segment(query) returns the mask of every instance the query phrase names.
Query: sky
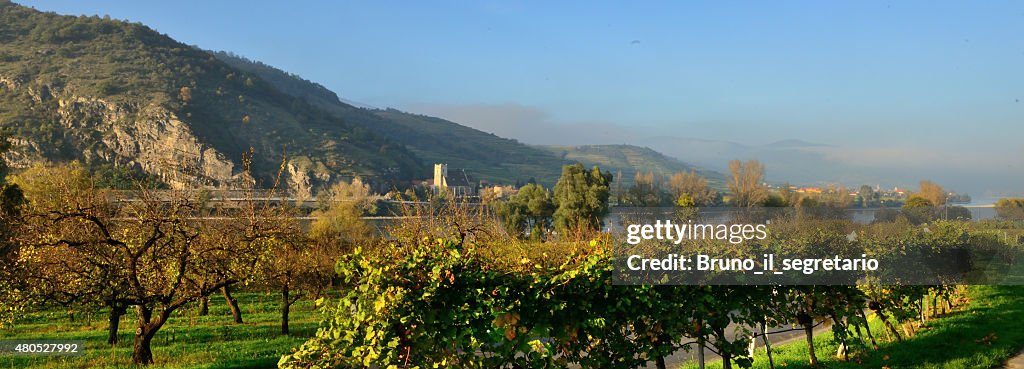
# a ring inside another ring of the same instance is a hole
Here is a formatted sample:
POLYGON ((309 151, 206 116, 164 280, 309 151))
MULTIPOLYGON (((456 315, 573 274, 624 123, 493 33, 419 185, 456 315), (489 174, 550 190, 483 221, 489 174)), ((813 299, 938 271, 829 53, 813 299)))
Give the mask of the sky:
POLYGON ((321 83, 346 100, 438 116, 524 142, 540 144, 630 143, 647 146, 651 138, 674 137, 758 146, 792 138, 834 147, 818 156, 837 163, 858 164, 863 172, 882 164, 888 170, 932 168, 922 174, 959 180, 959 187, 980 191, 1024 191, 1024 43, 1024 1, 670 1, 666 2, 544 1, 327 2, 189 1, 166 2, 49 0, 23 2, 36 8, 66 14, 99 14, 143 23, 178 40, 207 49, 231 51, 321 83), (964 173, 979 176, 982 186, 963 180, 964 173))

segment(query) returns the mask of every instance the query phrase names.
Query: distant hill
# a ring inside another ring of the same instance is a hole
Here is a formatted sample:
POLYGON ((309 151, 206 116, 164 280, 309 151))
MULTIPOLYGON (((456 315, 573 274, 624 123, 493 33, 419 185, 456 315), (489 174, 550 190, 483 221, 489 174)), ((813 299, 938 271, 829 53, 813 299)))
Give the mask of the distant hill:
POLYGON ((721 187, 724 182, 722 174, 696 167, 648 148, 629 145, 586 145, 584 146, 539 146, 557 155, 564 161, 580 162, 586 166, 596 165, 617 175, 621 173, 623 186, 633 184, 634 175, 638 172, 645 173, 652 172, 664 178, 668 177, 675 173, 685 171, 695 171, 708 179, 710 186, 721 187))

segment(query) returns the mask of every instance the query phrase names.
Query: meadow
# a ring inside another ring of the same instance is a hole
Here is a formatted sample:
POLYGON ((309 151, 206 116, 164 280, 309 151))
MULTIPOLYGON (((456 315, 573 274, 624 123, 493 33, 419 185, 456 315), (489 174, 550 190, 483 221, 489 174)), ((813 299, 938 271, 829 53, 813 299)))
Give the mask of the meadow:
MULTIPOLYGON (((244 324, 234 324, 227 304, 218 296, 211 296, 208 315, 199 317, 196 305, 187 307, 173 317, 154 340, 155 365, 162 368, 275 368, 279 358, 314 334, 321 316, 312 301, 303 299, 291 307, 291 335, 280 335, 280 304, 278 295, 255 292, 235 294, 243 314, 244 324)), ((75 313, 73 322, 66 310, 52 308, 40 312, 28 313, 10 329, 0 330, 0 337, 5 340, 37 339, 56 340, 85 340, 87 347, 83 356, 47 357, 0 357, 0 368, 136 368, 131 359, 134 313, 130 311, 122 320, 119 332, 120 343, 113 346, 106 344, 107 328, 105 311, 75 313)))

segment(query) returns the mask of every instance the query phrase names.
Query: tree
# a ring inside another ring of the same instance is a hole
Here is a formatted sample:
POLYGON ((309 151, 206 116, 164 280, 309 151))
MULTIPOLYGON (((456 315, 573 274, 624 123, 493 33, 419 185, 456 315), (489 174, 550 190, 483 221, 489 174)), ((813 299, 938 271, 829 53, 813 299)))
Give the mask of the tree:
POLYGON ((585 170, 582 164, 577 164, 563 166, 562 174, 554 189, 554 198, 557 208, 554 214, 555 227, 564 234, 571 231, 590 230, 597 230, 601 223, 601 219, 608 211, 609 188, 612 177, 610 172, 601 172, 599 167, 595 166, 589 171, 585 170))
POLYGON ((905 209, 910 208, 929 208, 934 206, 934 203, 930 200, 926 198, 916 195, 912 195, 906 202, 904 206, 905 209))
POLYGON ((779 196, 785 204, 784 206, 795 207, 800 203, 801 198, 801 194, 793 190, 792 185, 788 183, 784 183, 781 187, 778 192, 779 196))
POLYGON ((996 202, 995 207, 998 216, 1003 219, 1014 220, 1020 220, 1024 219, 1024 198, 1002 198, 996 202))
MULTIPOLYGON (((260 255, 251 247, 261 244, 260 237, 252 237, 255 232, 243 233, 236 239, 244 242, 226 242, 233 234, 221 228, 198 223, 196 201, 186 192, 163 192, 159 194, 142 190, 131 199, 114 199, 108 194, 93 187, 72 188, 73 181, 56 182, 54 197, 30 199, 31 209, 19 231, 24 247, 18 261, 34 272, 28 278, 33 285, 50 287, 42 292, 44 297, 64 297, 71 305, 93 304, 101 300, 114 310, 123 307, 135 307, 137 319, 132 358, 136 364, 153 364, 151 344, 154 336, 178 308, 220 289, 247 278, 260 255)), ((259 230, 258 226, 248 222, 230 222, 251 230, 259 230)))
POLYGON ((926 223, 932 220, 936 219, 937 215, 935 210, 934 203, 930 200, 915 194, 910 197, 903 206, 903 213, 912 223, 917 224, 926 223))
POLYGON ((728 183, 728 188, 732 196, 732 202, 734 206, 741 207, 753 207, 762 204, 767 198, 767 190, 763 183, 764 171, 764 166, 756 160, 749 160, 744 163, 738 160, 730 160, 729 165, 731 177, 728 183))
MULTIPOLYGON (((15 261, 19 250, 13 234, 14 224, 20 214, 21 207, 24 201, 23 193, 18 185, 7 181, 8 168, 5 161, 0 160, 0 301, 5 302, 0 305, 0 328, 3 328, 19 314, 25 302, 24 297, 25 286, 20 286, 17 282, 20 278, 15 261)), ((0 154, 6 152, 10 147, 6 137, 0 137, 0 154)))
MULTIPOLYGON (((103 306, 109 308, 108 344, 118 343, 117 330, 121 318, 126 312, 127 306, 117 303, 121 291, 118 285, 109 283, 113 277, 110 268, 90 267, 86 265, 78 265, 80 275, 70 275, 64 272, 69 268, 59 268, 66 260, 63 255, 53 254, 32 255, 35 248, 31 246, 34 239, 25 233, 38 223, 47 224, 39 218, 53 211, 62 211, 79 208, 93 209, 98 213, 105 212, 100 208, 109 208, 105 193, 95 188, 84 168, 76 162, 64 166, 50 167, 38 164, 11 178, 26 192, 25 216, 18 229, 21 242, 30 245, 22 248, 23 252, 17 260, 21 269, 20 278, 32 286, 30 297, 38 303, 54 303, 67 307, 76 306, 90 308, 103 306)), ((67 266, 75 265, 68 262, 67 266)))
POLYGON ((874 195, 875 195, 874 191, 870 186, 866 185, 862 185, 858 191, 858 195, 861 201, 861 206, 866 208, 871 206, 874 200, 874 195))
POLYGON ((916 195, 929 201, 934 206, 941 206, 946 204, 947 195, 944 189, 939 185, 928 180, 922 180, 919 184, 919 191, 916 195))
POLYGON ((334 185, 327 193, 326 200, 321 209, 311 213, 315 219, 310 230, 310 236, 316 242, 348 247, 368 241, 373 234, 373 228, 361 218, 366 214, 376 212, 376 206, 371 200, 371 192, 368 185, 364 184, 358 177, 351 182, 340 182, 334 185))
POLYGON ((634 206, 644 207, 660 205, 661 199, 660 192, 661 192, 653 172, 648 172, 646 175, 638 171, 634 177, 634 183, 628 190, 628 203, 634 206))
POLYGON ((529 231, 530 237, 536 240, 540 240, 550 227, 555 208, 552 199, 551 192, 538 184, 528 184, 519 189, 516 195, 505 201, 498 202, 494 204, 495 211, 505 224, 506 229, 518 237, 529 231))
POLYGON ((281 302, 281 334, 286 335, 290 334, 289 323, 290 307, 304 296, 318 297, 329 286, 334 275, 334 263, 343 252, 343 248, 340 244, 328 242, 315 242, 306 234, 298 223, 294 209, 289 206, 266 206, 259 210, 258 218, 267 221, 268 228, 263 232, 266 237, 264 241, 263 255, 257 266, 256 274, 258 283, 272 290, 280 292, 281 302))
POLYGON ((669 187, 670 193, 674 199, 678 200, 684 194, 688 195, 693 201, 695 206, 706 206, 713 205, 718 196, 717 191, 709 187, 706 179, 698 174, 694 171, 680 172, 673 175, 669 181, 669 187))
POLYGON ((183 105, 187 105, 192 99, 191 88, 187 86, 182 86, 179 90, 179 98, 183 105))

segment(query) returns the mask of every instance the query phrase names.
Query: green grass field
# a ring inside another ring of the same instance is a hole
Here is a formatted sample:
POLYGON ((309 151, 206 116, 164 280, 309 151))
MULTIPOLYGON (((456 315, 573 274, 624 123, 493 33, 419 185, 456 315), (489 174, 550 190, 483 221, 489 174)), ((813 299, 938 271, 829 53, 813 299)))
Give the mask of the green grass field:
MULTIPOLYGON (((291 336, 280 336, 279 297, 274 294, 250 293, 237 293, 245 324, 234 324, 228 306, 219 295, 211 296, 208 316, 197 316, 195 306, 188 306, 176 312, 169 322, 158 332, 153 342, 155 368, 275 368, 279 358, 314 334, 321 315, 310 300, 301 300, 292 307, 290 323, 291 336)), ((72 323, 66 313, 55 309, 46 312, 29 314, 10 330, 0 330, 0 340, 39 339, 86 340, 87 348, 85 356, 69 357, 0 357, 0 368, 132 368, 131 353, 135 316, 131 310, 122 320, 119 332, 122 343, 114 347, 106 345, 106 313, 101 311, 90 316, 79 314, 72 323)))
MULTIPOLYGON (((815 340, 816 352, 820 362, 819 368, 936 368, 955 369, 1000 367, 1008 358, 1018 353, 1024 345, 1024 286, 970 286, 968 296, 971 303, 965 308, 931 321, 913 337, 901 342, 887 342, 882 331, 881 322, 873 316, 871 329, 880 345, 879 351, 861 349, 861 354, 851 354, 851 361, 845 362, 835 357, 837 346, 830 332, 818 335, 815 340)), ((806 343, 802 339, 772 348, 776 368, 796 369, 809 367, 806 343)), ((759 346, 753 368, 770 368, 763 346, 759 346)), ((721 368, 721 362, 708 362, 707 368, 721 368)), ((682 368, 697 368, 695 363, 682 368)))

